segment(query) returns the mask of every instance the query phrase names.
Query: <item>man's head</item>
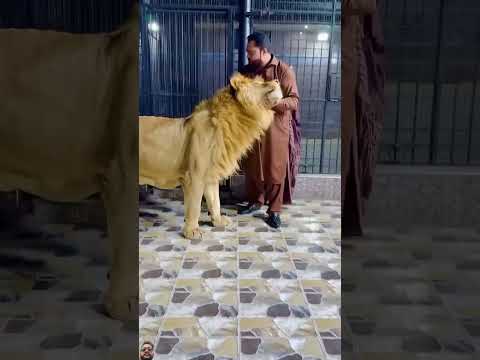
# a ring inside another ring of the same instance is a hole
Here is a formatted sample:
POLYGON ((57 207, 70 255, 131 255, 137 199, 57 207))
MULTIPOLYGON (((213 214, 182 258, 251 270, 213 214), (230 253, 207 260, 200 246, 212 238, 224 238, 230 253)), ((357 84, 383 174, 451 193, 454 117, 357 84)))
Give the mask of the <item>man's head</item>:
POLYGON ((249 63, 257 66, 261 65, 265 65, 270 59, 269 44, 269 40, 267 36, 263 33, 259 32, 254 32, 247 37, 247 55, 249 63))
POLYGON ((153 343, 152 343, 148 341, 144 341, 140 349, 140 360, 152 360, 153 358, 153 343))

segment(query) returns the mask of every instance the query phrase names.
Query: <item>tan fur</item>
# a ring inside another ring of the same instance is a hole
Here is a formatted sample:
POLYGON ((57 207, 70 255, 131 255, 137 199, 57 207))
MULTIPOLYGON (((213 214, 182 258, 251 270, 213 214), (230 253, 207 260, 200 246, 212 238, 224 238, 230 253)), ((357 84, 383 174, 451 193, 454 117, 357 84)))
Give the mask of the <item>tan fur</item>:
POLYGON ((260 78, 251 79, 236 73, 230 80, 230 85, 236 91, 233 97, 228 87, 220 90, 211 98, 198 104, 190 117, 174 119, 162 117, 140 117, 139 134, 140 184, 147 184, 160 188, 174 188, 182 185, 184 192, 186 223, 183 236, 192 239, 202 236, 197 225, 200 214, 202 195, 205 195, 214 226, 227 226, 231 221, 220 214, 219 181, 233 174, 238 168, 238 162, 241 158, 270 125, 273 119, 273 113, 271 109, 282 96, 279 84, 274 81, 265 82, 260 78))
POLYGON ((0 29, 0 189, 24 191, 51 201, 66 202, 77 202, 97 193, 102 195, 108 229, 111 257, 110 282, 104 300, 107 312, 113 317, 124 320, 138 320, 138 290, 130 284, 138 283, 138 263, 132 258, 138 251, 138 232, 135 220, 137 216, 137 175, 131 168, 137 168, 137 128, 138 98, 134 89, 138 89, 138 5, 135 5, 129 20, 115 32, 96 34, 73 34, 55 31, 27 29, 0 29))

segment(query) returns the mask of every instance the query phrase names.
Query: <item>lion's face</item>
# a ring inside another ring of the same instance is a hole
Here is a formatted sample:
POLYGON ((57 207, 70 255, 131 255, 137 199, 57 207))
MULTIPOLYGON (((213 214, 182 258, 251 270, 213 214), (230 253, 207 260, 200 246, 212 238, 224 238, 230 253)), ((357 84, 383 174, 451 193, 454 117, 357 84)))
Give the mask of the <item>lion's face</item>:
POLYGON ((269 109, 275 106, 278 101, 282 99, 283 95, 278 81, 264 81, 260 76, 253 79, 244 76, 240 74, 236 74, 231 78, 230 83, 236 92, 236 98, 245 106, 260 106, 269 109))

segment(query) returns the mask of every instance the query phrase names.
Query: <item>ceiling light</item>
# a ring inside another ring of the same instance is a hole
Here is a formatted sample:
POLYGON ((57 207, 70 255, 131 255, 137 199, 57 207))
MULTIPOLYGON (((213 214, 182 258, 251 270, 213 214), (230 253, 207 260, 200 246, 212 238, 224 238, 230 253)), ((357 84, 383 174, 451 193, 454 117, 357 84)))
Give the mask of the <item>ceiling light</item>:
POLYGON ((328 41, 329 37, 329 34, 326 32, 322 32, 318 34, 317 39, 320 41, 328 41))
POLYGON ((156 22, 150 22, 148 25, 148 29, 153 32, 158 32, 160 29, 159 24, 156 22))

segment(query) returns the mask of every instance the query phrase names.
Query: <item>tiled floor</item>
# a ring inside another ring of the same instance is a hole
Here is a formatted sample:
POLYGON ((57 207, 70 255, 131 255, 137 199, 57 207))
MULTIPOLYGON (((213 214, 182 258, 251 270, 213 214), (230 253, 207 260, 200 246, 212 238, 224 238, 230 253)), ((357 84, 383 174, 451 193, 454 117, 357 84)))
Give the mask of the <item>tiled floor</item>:
POLYGON ((183 218, 183 203, 156 197, 142 204, 140 216, 140 279, 141 295, 140 341, 149 340, 155 342, 155 360, 165 359, 178 360, 225 360, 230 359, 281 360, 319 360, 340 358, 341 342, 339 310, 340 300, 340 208, 338 202, 318 201, 299 201, 285 209, 282 218, 284 225, 280 231, 269 230, 260 214, 238 216, 234 207, 224 207, 224 211, 232 218, 234 225, 229 229, 214 228, 210 226, 206 212, 202 213, 201 229, 206 233, 201 241, 186 240, 180 234, 183 218))
POLYGON ((94 227, 81 227, 70 224, 37 224, 25 227, 19 232, 0 230, 0 359, 21 359, 25 358, 40 359, 132 359, 132 348, 137 354, 137 323, 124 323, 110 319, 103 314, 102 294, 107 284, 107 240, 103 231, 94 227))
POLYGON ((403 228, 396 231, 382 229, 368 229, 363 239, 355 238, 342 240, 342 269, 344 277, 349 279, 348 283, 344 281, 342 292, 342 308, 345 319, 343 333, 345 359, 350 359, 351 352, 364 353, 364 357, 355 356, 359 359, 390 359, 394 360, 419 359, 480 360, 480 233, 474 229, 443 229, 439 230, 415 228, 409 229, 403 228))
MULTIPOLYGON (((368 229, 364 239, 342 240, 342 274, 355 281, 343 283, 343 314, 347 320, 341 334, 339 316, 340 290, 339 205, 331 202, 298 202, 286 210, 283 219, 287 226, 278 232, 269 230, 260 218, 236 215, 234 209, 225 209, 235 221, 233 229, 212 229, 206 219, 202 226, 206 234, 204 241, 187 241, 179 235, 183 217, 180 201, 157 200, 142 206, 140 243, 142 300, 141 339, 153 340, 156 345, 156 359, 340 359, 340 338, 343 337, 343 358, 348 360, 356 351, 355 359, 382 360, 428 359, 479 360, 480 338, 480 232, 475 229, 404 229, 392 230, 368 229)), ((46 224, 39 228, 15 234, 0 230, 0 359, 12 359, 30 357, 37 359, 123 359, 124 351, 136 330, 128 325, 107 319, 100 313, 101 291, 106 286, 106 240, 102 229, 60 224, 46 224)))

